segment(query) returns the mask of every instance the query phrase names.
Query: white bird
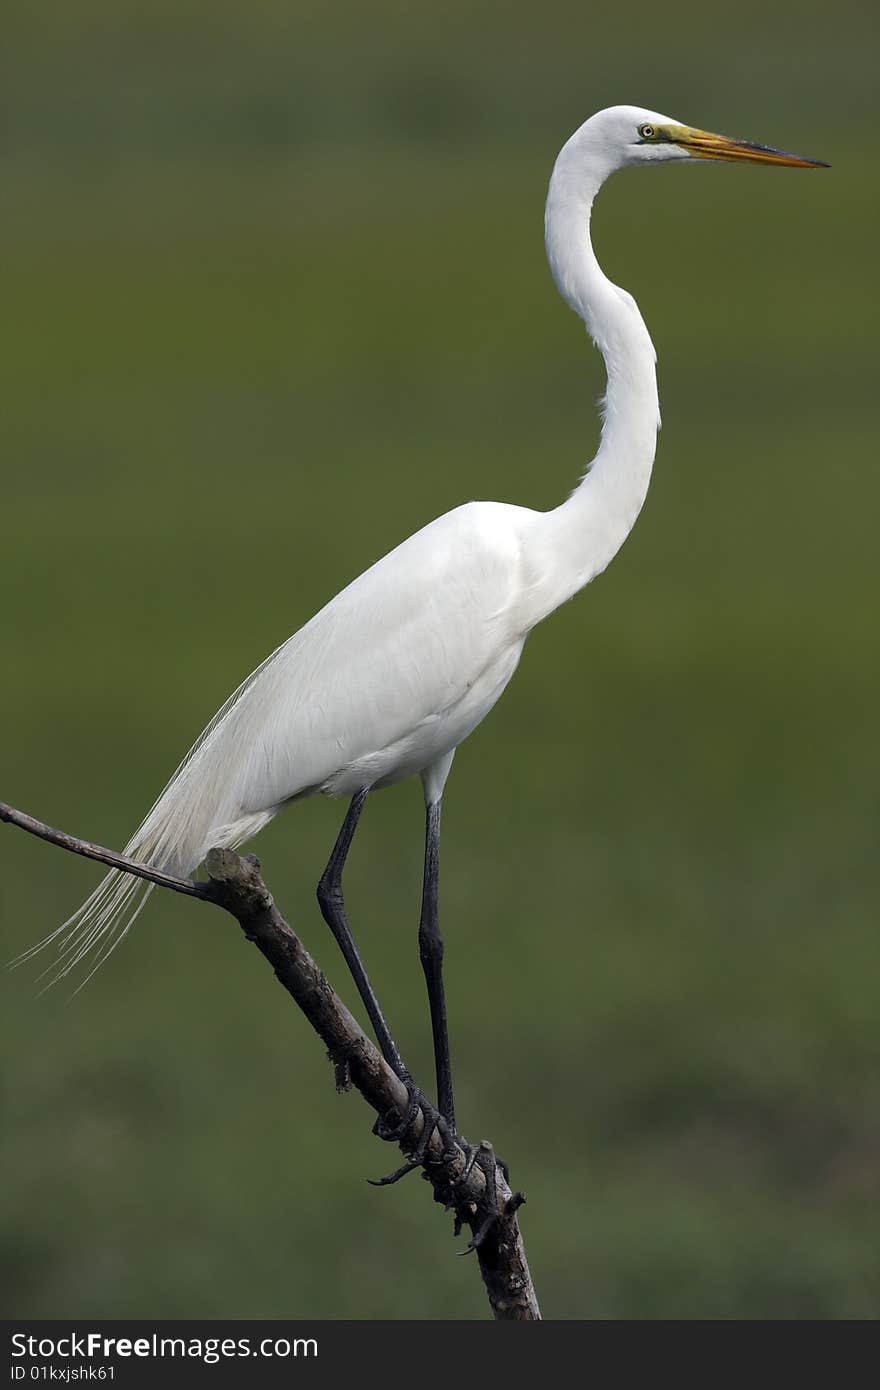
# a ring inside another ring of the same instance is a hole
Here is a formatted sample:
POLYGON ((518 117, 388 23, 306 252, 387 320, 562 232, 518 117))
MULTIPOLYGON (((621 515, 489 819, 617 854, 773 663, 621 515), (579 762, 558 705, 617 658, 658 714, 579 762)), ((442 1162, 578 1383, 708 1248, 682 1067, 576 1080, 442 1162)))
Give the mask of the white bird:
MULTIPOLYGON (((607 567, 625 540, 644 505, 660 421, 653 344, 634 298, 603 275, 590 240, 591 204, 607 176, 625 166, 710 159, 814 167, 820 162, 694 129, 650 110, 618 105, 593 115, 567 141, 555 162, 546 203, 546 252, 561 297, 580 315, 604 359, 607 375, 600 448, 571 497, 547 513, 498 502, 469 502, 428 524, 354 580, 279 648, 241 685, 210 723, 125 848, 126 855, 179 876, 192 874, 212 846, 235 847, 257 834, 286 804, 317 792, 351 797, 349 810, 317 892, 323 914, 340 943, 389 1064, 411 1084, 348 930, 342 894, 342 870, 367 794, 417 773, 423 782, 426 811, 425 873, 419 939, 431 1006, 440 1114, 453 1131, 455 1122, 441 970, 442 944, 437 923, 437 873, 441 800, 456 748, 491 710, 512 677, 530 630, 607 567)), ((95 969, 128 932, 152 887, 114 870, 71 918, 33 950, 60 940, 59 977, 93 955, 95 969)))

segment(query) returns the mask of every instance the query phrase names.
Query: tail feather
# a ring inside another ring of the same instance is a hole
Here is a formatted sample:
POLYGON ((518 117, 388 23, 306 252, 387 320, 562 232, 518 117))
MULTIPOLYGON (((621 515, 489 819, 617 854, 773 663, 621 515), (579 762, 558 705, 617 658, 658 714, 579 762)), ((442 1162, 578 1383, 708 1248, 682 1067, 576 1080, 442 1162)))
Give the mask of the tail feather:
MULTIPOLYGON (((278 652, 256 669, 222 707, 185 758, 123 851, 130 858, 179 877, 191 876, 211 847, 236 848, 270 821, 279 807, 253 808, 244 804, 250 751, 260 732, 252 724, 245 730, 241 717, 248 695, 278 652)), ((20 964, 53 945, 57 955, 40 977, 47 989, 84 964, 89 968, 79 990, 119 945, 141 913, 155 885, 113 869, 71 917, 14 961, 20 964)))

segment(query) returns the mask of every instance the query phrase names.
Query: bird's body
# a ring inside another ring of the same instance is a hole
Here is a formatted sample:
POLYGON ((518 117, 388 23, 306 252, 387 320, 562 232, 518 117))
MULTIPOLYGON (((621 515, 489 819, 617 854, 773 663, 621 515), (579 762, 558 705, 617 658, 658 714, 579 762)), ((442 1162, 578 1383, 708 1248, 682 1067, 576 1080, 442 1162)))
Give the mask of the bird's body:
MULTIPOLYGON (((236 845, 253 836, 285 804, 314 793, 350 796, 364 787, 380 789, 417 773, 425 779, 428 799, 441 792, 455 750, 496 703, 515 671, 528 631, 570 595, 556 565, 567 522, 575 530, 572 501, 549 514, 495 502, 470 502, 438 518, 400 544, 347 586, 256 670, 202 736, 169 792, 187 800, 186 820, 180 819, 174 844, 163 848, 163 867, 178 874, 192 872, 212 845, 236 845)), ((158 803, 154 814, 158 830, 169 806, 158 803)))
MULTIPOLYGON (((455 750, 495 704, 513 675, 529 630, 606 568, 631 530, 647 494, 659 425, 654 347, 633 297, 610 282, 597 263, 590 239, 591 204, 604 179, 618 167, 665 160, 740 159, 799 165, 815 163, 782 152, 707 134, 638 107, 614 107, 591 118, 567 142, 556 161, 546 203, 545 232, 548 259, 558 290, 587 326, 605 361, 607 379, 601 446, 573 494, 546 513, 498 502, 468 502, 425 526, 353 581, 270 656, 236 692, 209 725, 127 846, 127 855, 177 875, 192 873, 212 846, 233 847, 252 837, 287 803, 317 792, 353 797, 352 806, 319 891, 323 912, 340 941, 389 1059, 402 1066, 355 950, 342 910, 341 871, 366 793, 416 774, 422 777, 428 810, 425 890, 420 938, 431 1000, 442 1112, 453 1120, 439 961, 442 954, 436 924, 436 865, 440 800, 455 750)), ((115 871, 49 940, 61 936, 61 975, 93 951, 98 965, 127 931, 150 889, 115 871)))
POLYGON ((216 792, 206 799, 211 813, 190 822, 191 839, 174 869, 188 873, 213 844, 246 839, 286 803, 317 792, 348 796, 365 787, 382 788, 413 774, 426 774, 444 762, 493 705, 513 674, 529 623, 523 599, 528 583, 523 541, 532 514, 524 509, 491 503, 470 503, 442 516, 403 542, 348 585, 282 646, 249 680, 192 751, 187 774, 201 789, 216 779, 216 792))

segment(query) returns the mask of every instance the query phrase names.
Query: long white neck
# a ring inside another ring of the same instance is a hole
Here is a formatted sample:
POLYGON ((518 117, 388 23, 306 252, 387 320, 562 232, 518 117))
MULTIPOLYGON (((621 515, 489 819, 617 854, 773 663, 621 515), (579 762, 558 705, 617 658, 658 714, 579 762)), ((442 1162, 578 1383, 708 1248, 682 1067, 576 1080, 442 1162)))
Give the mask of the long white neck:
POLYGON ((596 260, 590 237, 590 214, 595 196, 610 169, 578 144, 578 134, 561 151, 550 182, 545 215, 546 248, 550 267, 560 293, 583 319, 604 360, 607 374, 601 443, 578 488, 567 501, 542 517, 539 534, 542 604, 548 613, 605 569, 631 531, 645 499, 651 475, 660 420, 653 345, 634 298, 607 279, 596 260))

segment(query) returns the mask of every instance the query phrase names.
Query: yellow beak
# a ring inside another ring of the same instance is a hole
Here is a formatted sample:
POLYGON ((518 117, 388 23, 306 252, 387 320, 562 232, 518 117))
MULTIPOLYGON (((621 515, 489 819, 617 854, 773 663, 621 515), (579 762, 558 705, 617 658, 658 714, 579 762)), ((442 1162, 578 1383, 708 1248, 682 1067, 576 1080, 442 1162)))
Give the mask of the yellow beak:
POLYGON ((710 159, 726 161, 749 161, 803 168, 830 167, 825 162, 800 156, 771 147, 747 141, 739 140, 689 127, 669 127, 670 139, 682 145, 695 156, 710 159))

